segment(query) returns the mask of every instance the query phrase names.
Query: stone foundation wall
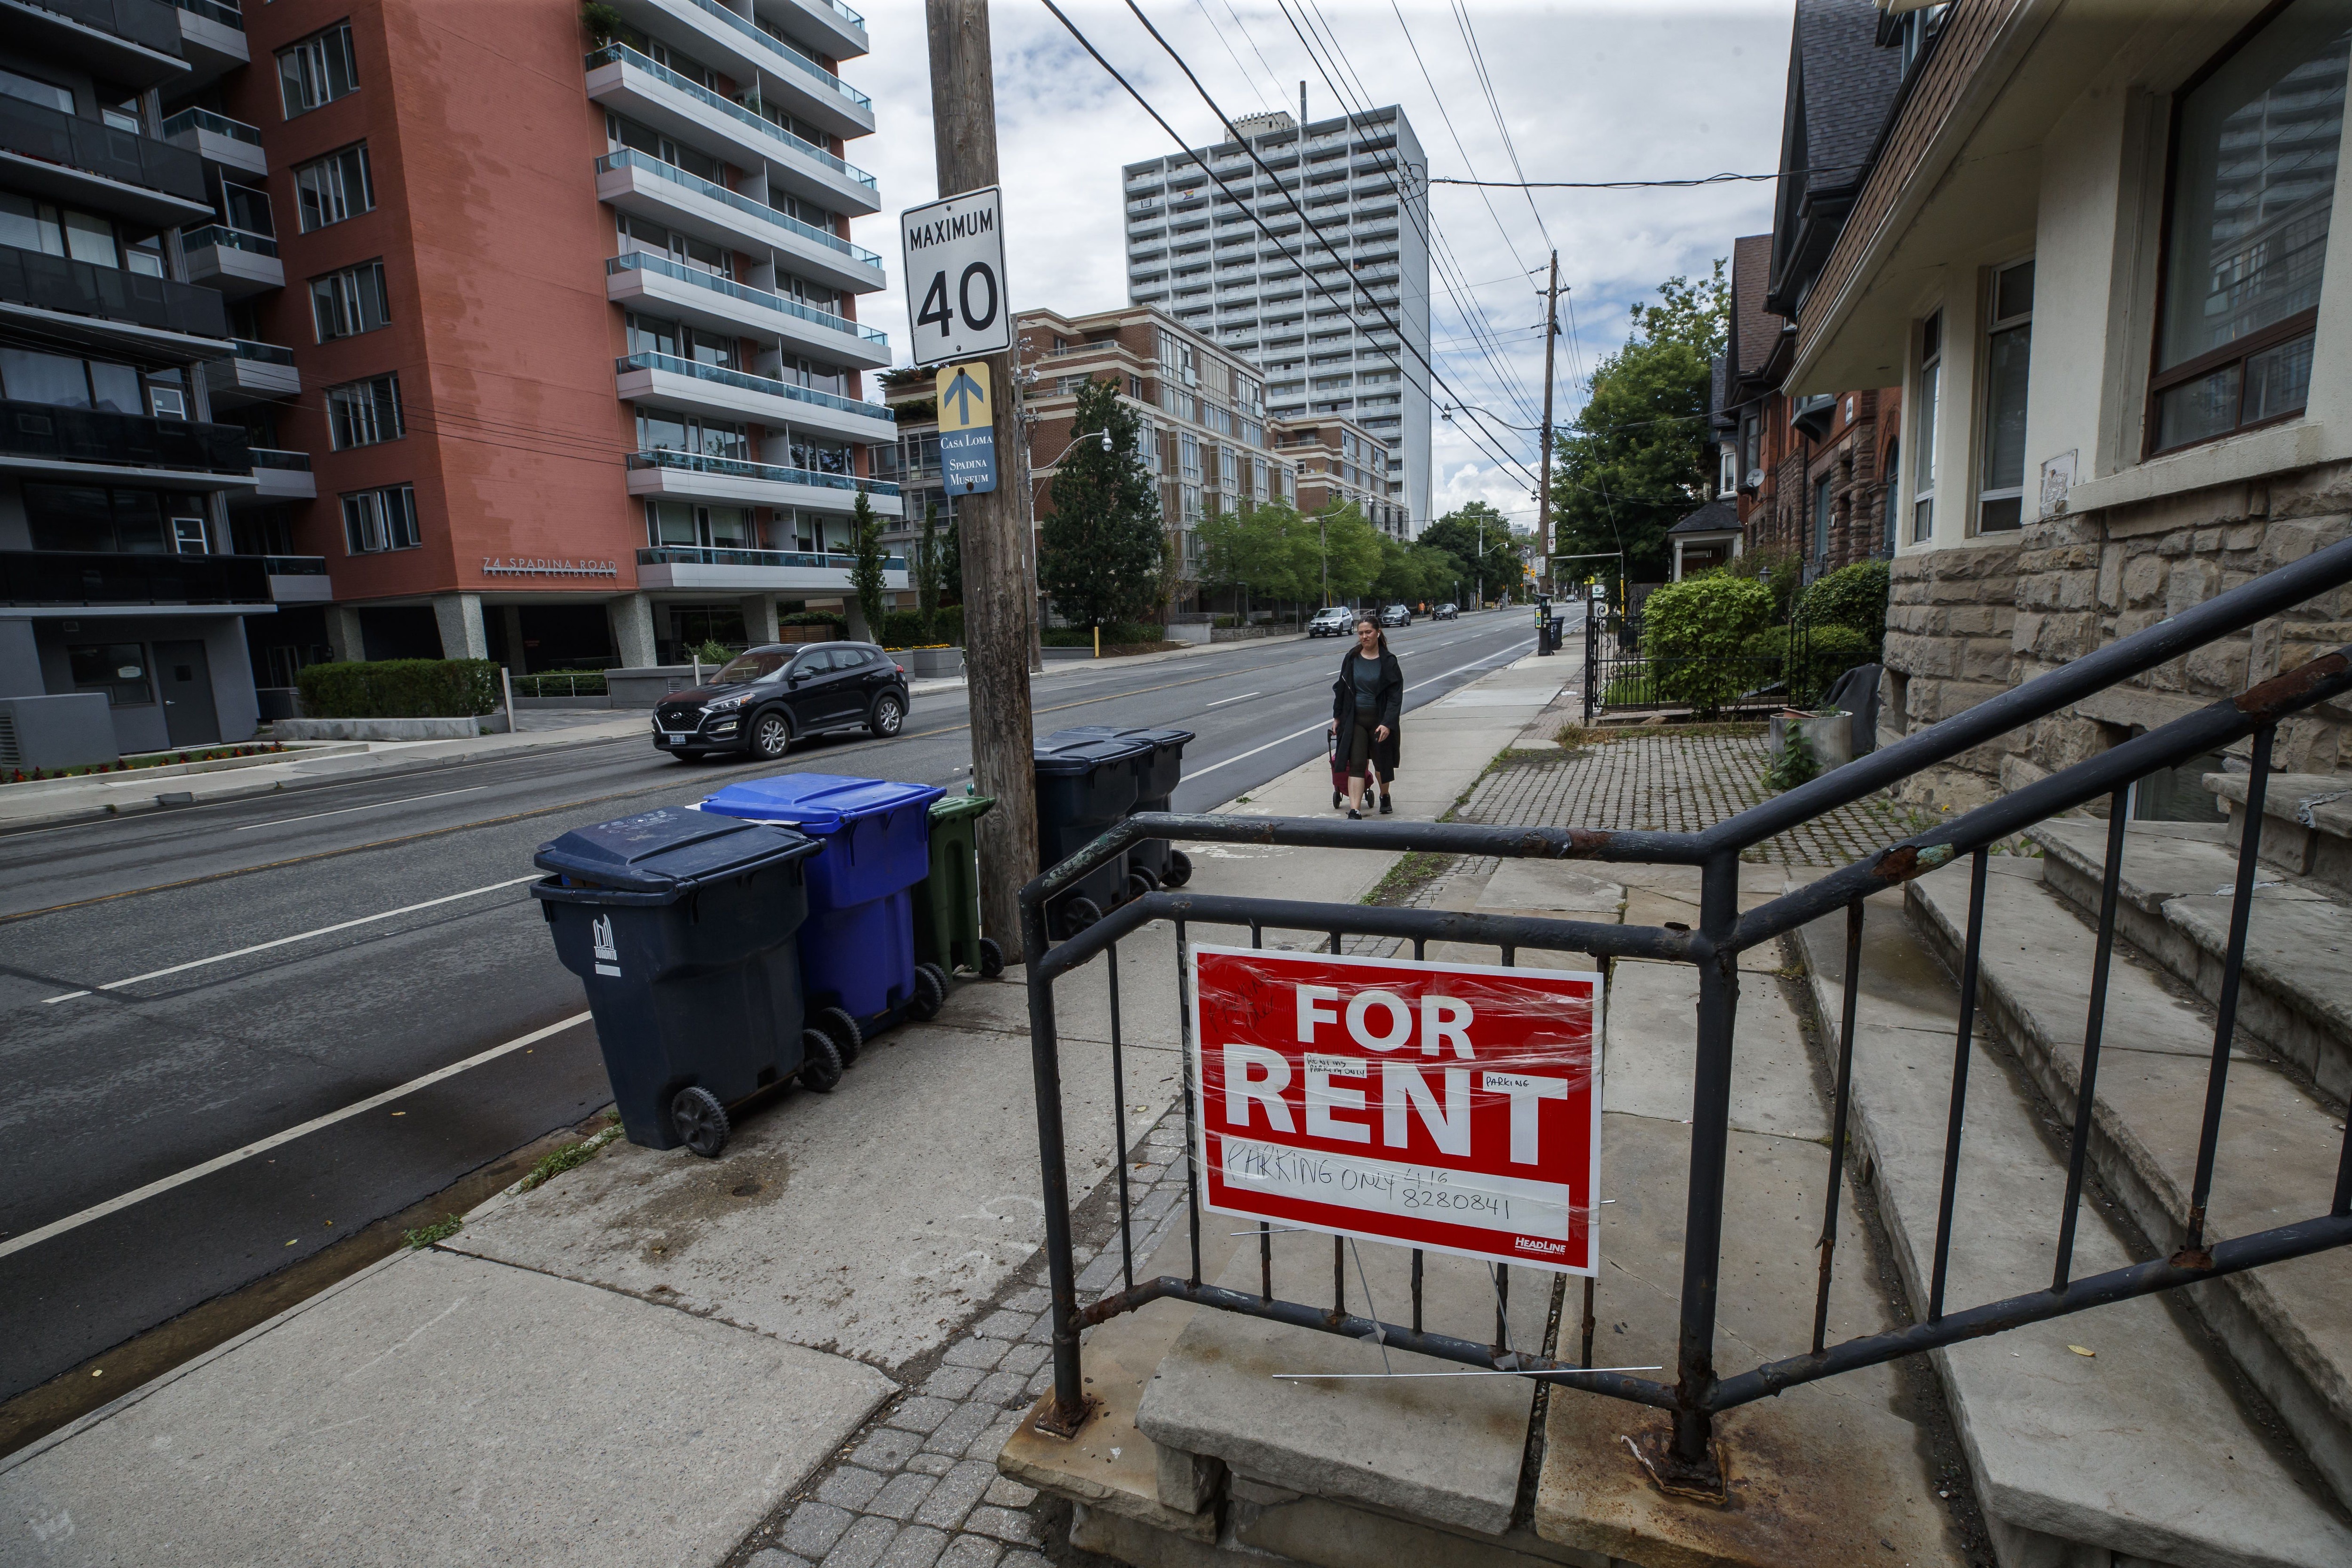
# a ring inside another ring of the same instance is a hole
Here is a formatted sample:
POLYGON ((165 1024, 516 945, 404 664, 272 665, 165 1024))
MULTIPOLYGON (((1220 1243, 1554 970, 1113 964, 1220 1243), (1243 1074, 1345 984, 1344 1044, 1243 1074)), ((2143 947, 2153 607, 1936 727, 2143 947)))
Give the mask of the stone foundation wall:
MULTIPOLYGON (((2337 464, 2252 484, 2228 486, 2048 520, 2002 542, 1897 557, 1893 567, 1880 735, 1882 742, 1927 725, 2352 534, 2352 464, 2337 464)), ((2196 651, 1910 782, 1904 798, 1944 809, 1962 808, 2017 788, 2352 640, 2352 591, 2339 591, 2240 636, 2196 651)), ((2290 771, 2324 773, 2352 768, 2352 709, 2330 704, 2281 725, 2276 759, 2290 771)))

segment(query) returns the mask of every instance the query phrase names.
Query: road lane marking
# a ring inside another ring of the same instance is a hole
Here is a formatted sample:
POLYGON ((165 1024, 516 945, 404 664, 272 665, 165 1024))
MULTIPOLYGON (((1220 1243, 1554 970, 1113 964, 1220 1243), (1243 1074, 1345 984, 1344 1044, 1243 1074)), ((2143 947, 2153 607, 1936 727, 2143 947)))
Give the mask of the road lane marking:
POLYGON ((341 1109, 324 1114, 15 1237, 0 1242, 0 1258, 4 1258, 326 1127, 358 1115, 588 1021, 592 1015, 584 1011, 341 1109))
POLYGON ((1204 704, 1206 708, 1213 708, 1263 695, 1262 692, 1253 691, 1253 692, 1220 700, 1204 704))
POLYGON ((44 998, 47 1005, 90 995, 198 968, 492 891, 503 889, 537 879, 537 872, 529 875, 362 917, 188 962, 83 990, 44 998))
POLYGON ((238 832, 296 822, 336 816, 480 791, 490 786, 478 785, 466 788, 367 804, 354 806, 241 826, 233 830, 238 832))

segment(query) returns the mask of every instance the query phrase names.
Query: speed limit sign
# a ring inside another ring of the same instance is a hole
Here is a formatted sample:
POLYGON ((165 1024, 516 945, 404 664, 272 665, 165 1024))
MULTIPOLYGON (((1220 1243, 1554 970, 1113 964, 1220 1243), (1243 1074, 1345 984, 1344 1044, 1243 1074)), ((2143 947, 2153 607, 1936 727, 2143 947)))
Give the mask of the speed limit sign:
POLYGON ((1011 309, 1005 295, 1001 198, 999 187, 987 187, 946 198, 902 213, 903 259, 914 363, 923 364, 1009 352, 1012 345, 1011 309))

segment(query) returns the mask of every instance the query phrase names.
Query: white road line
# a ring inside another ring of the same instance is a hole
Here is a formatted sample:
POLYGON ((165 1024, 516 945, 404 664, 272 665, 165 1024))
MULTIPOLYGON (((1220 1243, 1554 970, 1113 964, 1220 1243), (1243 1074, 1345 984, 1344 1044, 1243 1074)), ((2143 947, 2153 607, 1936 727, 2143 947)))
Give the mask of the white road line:
POLYGON ((1205 704, 1206 708, 1213 708, 1262 695, 1262 692, 1253 691, 1253 692, 1217 700, 1205 704))
POLYGON ((479 791, 489 786, 479 785, 392 800, 241 826, 234 830, 239 832, 367 810, 479 791))
POLYGON ((592 1015, 583 1012, 375 1095, 226 1153, 19 1236, 0 1242, 1 1258, 328 1126, 362 1113, 587 1021, 592 1015))
MULTIPOLYGON (((1182 775, 1184 783, 1260 753, 1294 739, 1326 729, 1329 721, 1323 721, 1234 756, 1196 770, 1189 771, 1182 775)), ((1456 668, 1406 689, 1408 692, 1436 682, 1466 670, 1481 668, 1483 660, 1456 668)), ((1511 656, 1517 658, 1517 649, 1514 649, 1511 656)), ((1525 646, 1533 647, 1532 640, 1525 646)))
POLYGON ((55 1003, 86 996, 215 963, 467 898, 535 880, 538 873, 521 877, 305 931, 109 983, 91 988, 44 998, 44 1003, 55 1003))

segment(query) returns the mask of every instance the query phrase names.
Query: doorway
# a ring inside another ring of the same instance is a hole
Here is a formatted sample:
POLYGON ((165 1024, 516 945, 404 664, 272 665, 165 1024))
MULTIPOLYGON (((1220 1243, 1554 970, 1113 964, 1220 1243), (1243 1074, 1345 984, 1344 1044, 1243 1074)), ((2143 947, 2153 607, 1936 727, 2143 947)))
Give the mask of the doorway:
POLYGON ((205 647, 199 640, 156 642, 154 651, 158 683, 163 699, 168 743, 174 748, 215 743, 221 738, 205 647))

